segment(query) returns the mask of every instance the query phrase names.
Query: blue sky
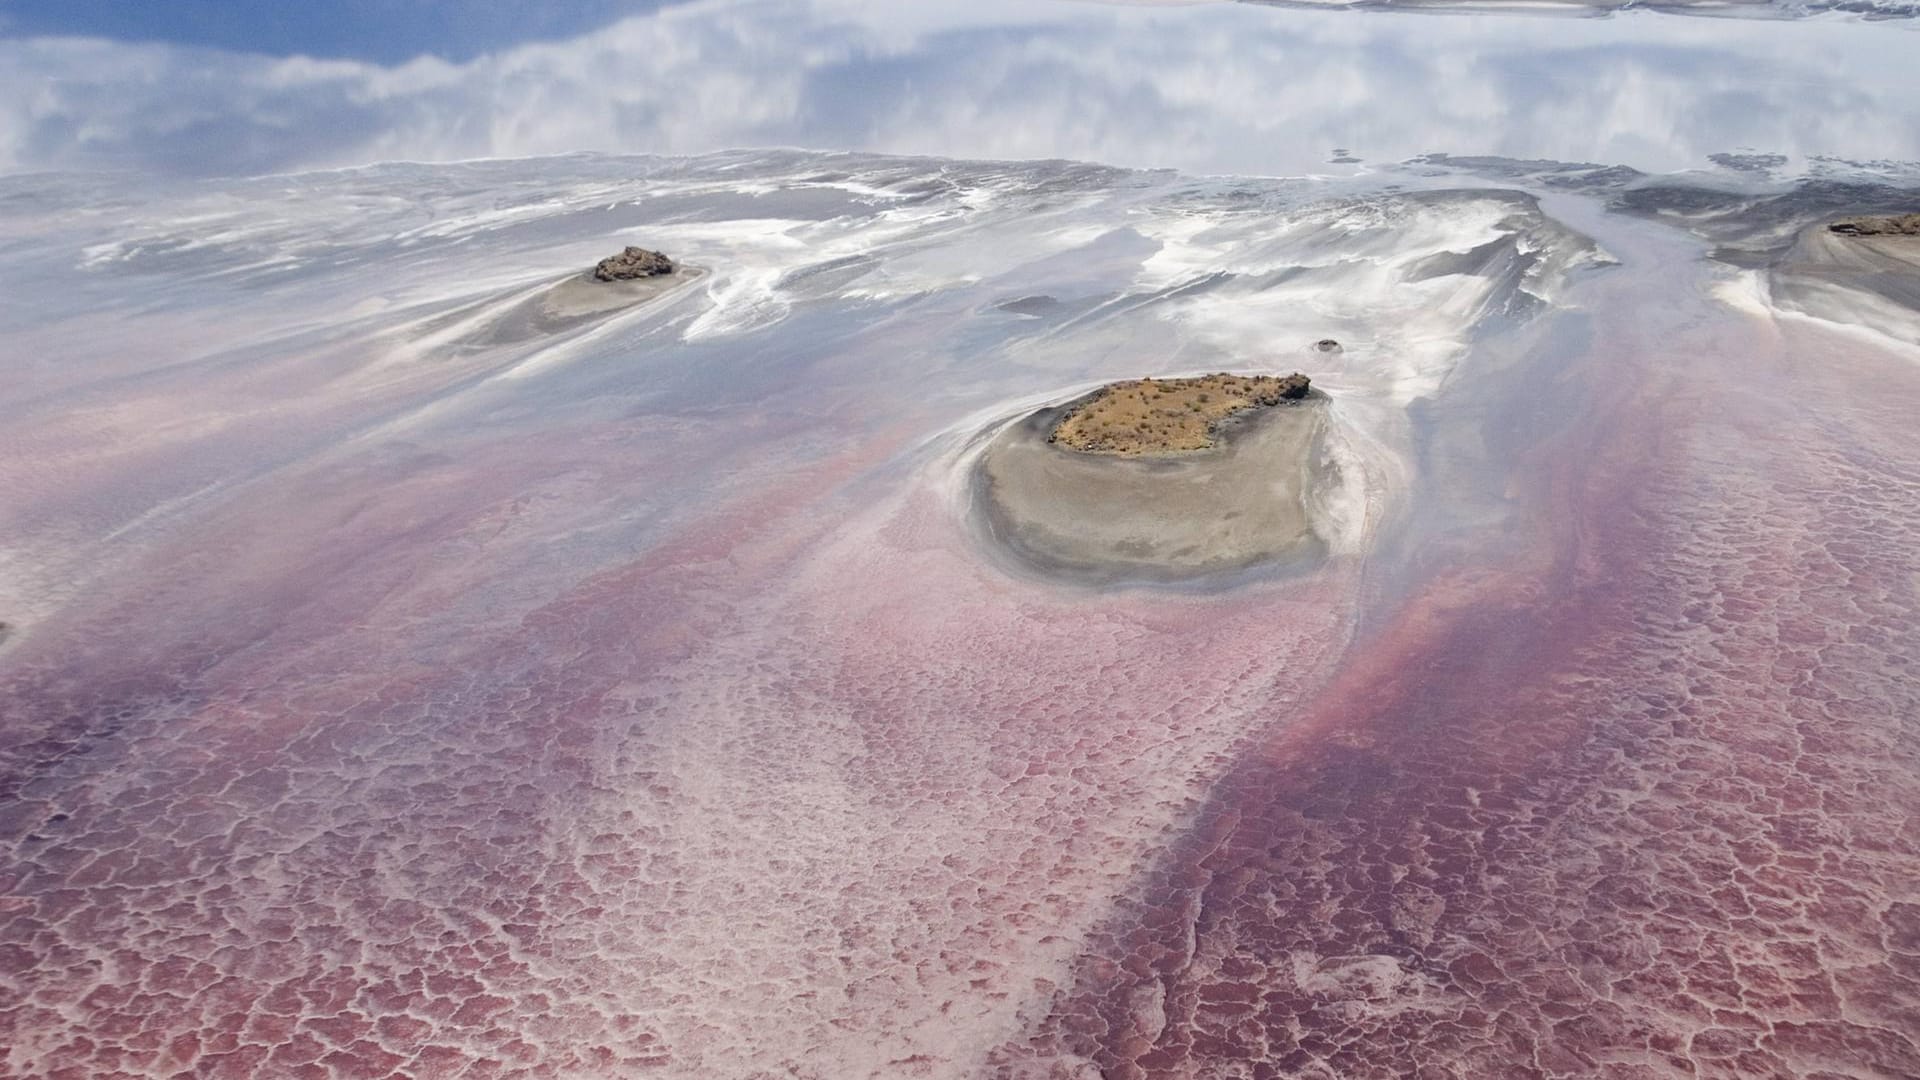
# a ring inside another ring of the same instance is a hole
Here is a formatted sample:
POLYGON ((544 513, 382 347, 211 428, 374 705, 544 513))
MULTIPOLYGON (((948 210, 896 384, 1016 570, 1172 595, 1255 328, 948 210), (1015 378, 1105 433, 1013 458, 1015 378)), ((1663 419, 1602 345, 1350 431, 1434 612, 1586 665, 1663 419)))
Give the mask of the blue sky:
POLYGON ((526 42, 566 39, 631 15, 654 11, 677 0, 286 0, 0 0, 0 37, 66 35, 207 47, 280 56, 304 55, 392 64, 426 54, 457 62, 526 42))

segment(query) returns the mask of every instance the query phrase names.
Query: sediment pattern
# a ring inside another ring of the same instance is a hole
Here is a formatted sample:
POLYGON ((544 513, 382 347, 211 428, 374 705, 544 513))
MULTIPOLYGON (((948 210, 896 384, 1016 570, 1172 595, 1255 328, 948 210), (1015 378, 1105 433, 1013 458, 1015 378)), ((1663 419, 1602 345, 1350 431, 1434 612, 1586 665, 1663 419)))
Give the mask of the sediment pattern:
MULTIPOLYGON (((1218 609, 1053 611, 1045 598, 980 596, 972 561, 896 538, 920 588, 823 611, 816 588, 855 589, 873 573, 876 537, 841 544, 801 572, 792 535, 765 523, 777 501, 756 497, 752 517, 718 517, 641 564, 554 601, 444 675, 420 668, 366 679, 349 670, 253 673, 243 694, 210 690, 205 676, 75 698, 75 716, 122 718, 121 729, 62 730, 18 751, 46 764, 11 793, 9 819, 27 832, 9 872, 7 1044, 19 1075, 389 1076, 722 1075, 956 1075, 951 1046, 989 1039, 1068 955, 1074 930, 1144 867, 1139 854, 1186 816, 1244 734, 1239 719, 1258 704, 1298 695, 1333 635, 1323 592, 1218 609), (1056 689, 1102 667, 1111 673, 1069 696, 1056 689)), ((53 686, 13 683, 11 700, 49 701, 53 686)), ((790 506, 818 494, 795 476, 790 506)), ((370 626, 366 646, 396 631, 370 626)))
MULTIPOLYGON (((0 734, 0 1075, 11 1077, 666 1077, 1910 1075, 1916 1071, 1915 613, 1913 374, 1811 322, 1783 326, 1711 307, 1681 272, 1621 297, 1592 291, 1593 245, 1512 192, 1357 193, 1091 169, 771 154, 692 162, 496 163, 204 185, 184 194, 15 184, 0 263, 11 341, 62 362, 19 366, 0 401, 0 734), (1142 348, 1209 370, 1277 335, 1304 342, 1330 332, 1346 347, 1314 369, 1374 486, 1356 520, 1405 509, 1418 556, 1387 547, 1217 594, 1060 588, 1003 572, 974 542, 954 491, 969 440, 1013 405, 1125 376, 1142 348), (608 228, 654 236, 710 273, 693 287, 553 330, 515 322, 530 298, 608 243, 608 228), (1569 292, 1598 314, 1598 345, 1473 368, 1467 402, 1524 402, 1462 419, 1457 368, 1484 322, 1539 345, 1569 292), (1420 482, 1391 482, 1425 431, 1420 482)), ((1695 265, 1676 239, 1602 281, 1695 265)))
MULTIPOLYGON (((1920 684, 1914 680, 1920 447, 1896 419, 1920 403, 1910 371, 1891 358, 1865 363, 1839 340, 1810 333, 1747 343, 1768 373, 1800 386, 1788 407, 1741 382, 1755 367, 1702 387, 1711 365, 1685 364, 1686 377, 1733 419, 1707 424, 1664 413, 1658 396, 1641 403, 1648 416, 1605 438, 1612 459, 1580 479, 1578 557, 1564 575, 1438 583, 1357 659, 1326 698, 1222 784, 1200 827, 1127 916, 1112 923, 1031 1042, 1005 1048, 997 1075, 1139 1077, 1905 1077, 1920 1074, 1920 715, 1920 684), (1790 373, 1812 361, 1825 385, 1790 373)), ((1666 409, 1692 397, 1669 382, 1666 409)))

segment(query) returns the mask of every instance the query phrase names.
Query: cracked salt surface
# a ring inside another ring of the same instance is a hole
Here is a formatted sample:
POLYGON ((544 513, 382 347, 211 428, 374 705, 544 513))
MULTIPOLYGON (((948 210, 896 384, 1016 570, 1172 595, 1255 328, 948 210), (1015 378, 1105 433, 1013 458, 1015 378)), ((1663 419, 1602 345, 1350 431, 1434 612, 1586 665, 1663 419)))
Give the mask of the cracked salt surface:
POLYGON ((1916 779, 1909 641, 1915 622, 1913 368, 1814 324, 1715 304, 1701 245, 1678 230, 1605 212, 1603 191, 1534 197, 1462 172, 1345 184, 1207 179, 1099 168, 770 152, 687 160, 598 158, 377 168, 150 193, 103 191, 69 211, 10 223, 0 282, 36 311, 15 335, 28 364, 0 400, 7 651, 0 653, 0 1026, 10 1075, 562 1076, 1397 1075, 1414 1062, 1456 1075, 1913 1073, 1916 779), (994 419, 1117 377, 1284 358, 1329 335, 1347 348, 1316 362, 1361 465, 1345 546, 1312 574, 1205 595, 1061 589, 1006 573, 982 552, 957 503, 969 456, 994 419), (711 269, 670 300, 615 312, 566 342, 433 340, 443 317, 516 297, 630 240, 711 269))

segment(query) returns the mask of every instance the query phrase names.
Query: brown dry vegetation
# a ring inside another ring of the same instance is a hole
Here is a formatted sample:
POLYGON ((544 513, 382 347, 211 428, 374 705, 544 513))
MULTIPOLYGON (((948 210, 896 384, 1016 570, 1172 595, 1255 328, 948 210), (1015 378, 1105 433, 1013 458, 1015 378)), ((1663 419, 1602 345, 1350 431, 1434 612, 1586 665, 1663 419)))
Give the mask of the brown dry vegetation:
POLYGON ((1150 378, 1114 383, 1100 390, 1065 415, 1054 428, 1049 441, 1078 451, 1120 455, 1152 454, 1200 450, 1213 446, 1215 427, 1223 419, 1249 409, 1269 406, 1306 393, 1306 377, 1247 376, 1219 373, 1200 377, 1158 380, 1150 378))

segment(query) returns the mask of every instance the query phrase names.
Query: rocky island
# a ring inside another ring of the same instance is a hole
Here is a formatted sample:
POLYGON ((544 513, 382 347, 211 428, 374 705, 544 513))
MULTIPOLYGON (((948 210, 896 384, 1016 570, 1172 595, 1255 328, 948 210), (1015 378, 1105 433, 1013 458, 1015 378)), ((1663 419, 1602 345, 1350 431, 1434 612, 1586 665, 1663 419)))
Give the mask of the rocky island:
POLYGON ((1830 232, 1845 236, 1871 237, 1876 236, 1920 236, 1920 213, 1878 217, 1861 217, 1839 221, 1827 226, 1830 232))
POLYGON ((603 282, 635 280, 670 275, 675 272, 675 265, 672 259, 662 253, 635 246, 626 246, 622 252, 598 261, 592 274, 596 280, 603 282))
POLYGON ((1125 380, 1015 420, 994 435, 974 467, 972 498, 976 516, 988 538, 1030 572, 1087 584, 1223 581, 1258 564, 1315 558, 1325 550, 1308 513, 1307 495, 1328 476, 1319 448, 1327 418, 1327 396, 1312 389, 1307 376, 1216 374, 1186 378, 1125 380))
POLYGON ((1305 398, 1311 389, 1308 377, 1298 373, 1283 377, 1267 375, 1243 376, 1221 373, 1197 377, 1155 380, 1151 377, 1112 384, 1090 395, 1058 422, 1048 441, 1084 452, 1130 455, 1204 450, 1215 445, 1215 424, 1247 410, 1305 398))
POLYGON ((575 270, 562 277, 508 294, 486 296, 450 311, 427 327, 431 330, 457 329, 457 333, 441 340, 460 348, 484 348, 525 343, 583 330, 618 314, 674 294, 705 275, 704 269, 678 263, 661 252, 628 245, 621 252, 598 261, 592 268, 575 270))

